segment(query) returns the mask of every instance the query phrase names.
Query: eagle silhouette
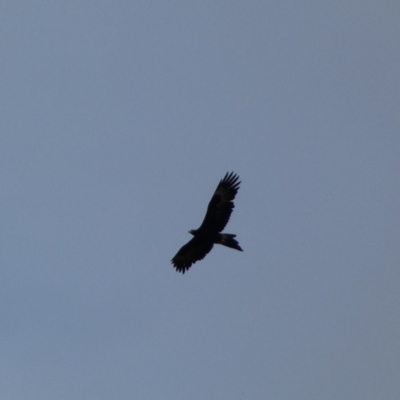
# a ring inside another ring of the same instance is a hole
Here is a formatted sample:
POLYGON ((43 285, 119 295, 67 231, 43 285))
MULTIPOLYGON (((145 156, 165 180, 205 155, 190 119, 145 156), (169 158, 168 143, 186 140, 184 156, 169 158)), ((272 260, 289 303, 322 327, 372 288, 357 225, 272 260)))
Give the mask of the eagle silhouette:
POLYGON ((238 191, 240 183, 238 175, 229 171, 219 183, 208 205, 207 212, 201 225, 198 229, 189 231, 194 237, 180 249, 171 262, 178 272, 184 273, 196 262, 203 259, 211 250, 214 244, 219 244, 241 251, 243 251, 236 239, 236 234, 221 233, 228 222, 234 207, 233 201, 238 191))

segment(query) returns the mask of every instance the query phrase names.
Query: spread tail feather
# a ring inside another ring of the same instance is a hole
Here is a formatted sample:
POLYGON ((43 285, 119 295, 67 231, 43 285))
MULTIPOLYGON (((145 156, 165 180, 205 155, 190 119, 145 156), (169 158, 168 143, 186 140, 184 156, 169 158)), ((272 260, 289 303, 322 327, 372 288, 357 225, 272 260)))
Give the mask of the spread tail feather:
POLYGON ((242 251, 243 251, 238 242, 234 238, 237 236, 234 234, 221 233, 219 239, 218 244, 220 244, 237 250, 242 251))

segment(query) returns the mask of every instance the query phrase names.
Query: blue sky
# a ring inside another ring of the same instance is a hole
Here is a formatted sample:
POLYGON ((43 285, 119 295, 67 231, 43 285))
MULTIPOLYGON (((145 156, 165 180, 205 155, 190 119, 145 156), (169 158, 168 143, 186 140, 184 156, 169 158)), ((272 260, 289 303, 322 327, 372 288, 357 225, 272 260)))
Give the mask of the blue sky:
POLYGON ((3 399, 23 400, 184 399, 202 400, 289 399, 393 399, 400 396, 399 148, 400 138, 400 7, 396 2, 238 1, 112 1, 3 1, 0 7, 0 98, 2 114, 0 121, 0 263, 0 394, 3 399), (198 228, 216 185, 228 170, 238 173, 242 181, 234 213, 225 231, 237 234, 243 253, 218 246, 183 276, 175 271, 169 261, 190 236, 187 230, 198 228))

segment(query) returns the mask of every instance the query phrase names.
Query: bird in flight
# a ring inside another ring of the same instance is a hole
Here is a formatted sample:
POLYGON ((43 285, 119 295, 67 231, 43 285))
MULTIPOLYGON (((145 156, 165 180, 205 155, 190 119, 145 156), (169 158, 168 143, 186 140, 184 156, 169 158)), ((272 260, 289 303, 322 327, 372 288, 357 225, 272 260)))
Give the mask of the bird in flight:
POLYGON ((229 171, 219 183, 208 205, 207 212, 201 225, 198 229, 189 231, 194 237, 180 249, 171 262, 178 272, 184 273, 196 262, 203 259, 211 250, 214 244, 220 244, 243 252, 236 239, 236 234, 221 233, 228 222, 234 207, 233 201, 238 191, 240 183, 238 175, 229 171))

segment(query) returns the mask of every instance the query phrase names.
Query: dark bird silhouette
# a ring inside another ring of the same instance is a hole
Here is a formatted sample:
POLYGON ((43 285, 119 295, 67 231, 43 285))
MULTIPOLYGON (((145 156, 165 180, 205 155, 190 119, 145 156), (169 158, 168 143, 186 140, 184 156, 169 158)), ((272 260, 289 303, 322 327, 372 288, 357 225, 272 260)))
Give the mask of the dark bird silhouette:
POLYGON ((171 262, 178 272, 185 273, 195 262, 203 259, 211 250, 214 244, 219 244, 241 251, 242 250, 235 238, 236 234, 221 233, 228 222, 234 207, 233 201, 238 191, 240 183, 239 176, 232 172, 227 174, 219 183, 209 203, 205 217, 201 225, 198 229, 189 231, 194 237, 180 249, 171 262))

